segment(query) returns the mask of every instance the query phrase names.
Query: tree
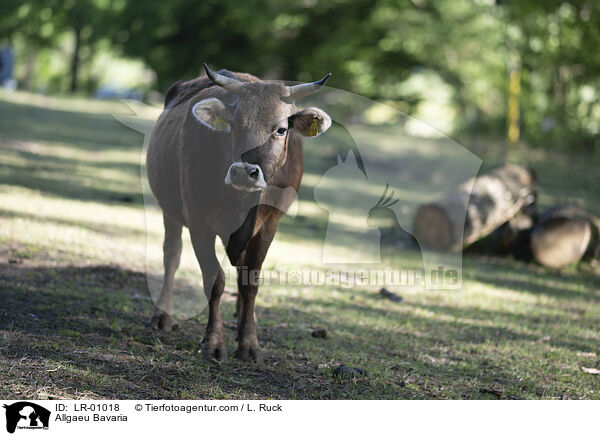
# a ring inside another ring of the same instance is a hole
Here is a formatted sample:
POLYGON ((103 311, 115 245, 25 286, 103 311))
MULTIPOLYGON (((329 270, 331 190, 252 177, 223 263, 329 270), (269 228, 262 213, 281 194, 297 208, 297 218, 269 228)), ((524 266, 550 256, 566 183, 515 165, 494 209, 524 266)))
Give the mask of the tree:
POLYGON ((552 1, 512 2, 507 5, 507 19, 519 30, 514 42, 521 56, 524 70, 523 123, 529 139, 538 143, 566 146, 581 145, 589 147, 600 146, 600 107, 598 90, 600 86, 600 54, 597 49, 600 44, 600 4, 592 1, 552 1))

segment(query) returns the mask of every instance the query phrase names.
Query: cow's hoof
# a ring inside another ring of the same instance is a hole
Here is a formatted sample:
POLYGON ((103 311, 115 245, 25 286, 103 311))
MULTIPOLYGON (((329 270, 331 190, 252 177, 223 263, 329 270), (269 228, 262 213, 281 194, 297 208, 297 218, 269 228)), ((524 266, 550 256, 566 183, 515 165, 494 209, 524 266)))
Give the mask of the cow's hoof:
POLYGON ((235 357, 241 360, 246 361, 253 361, 257 363, 262 363, 263 359, 261 350, 257 347, 252 347, 248 348, 238 347, 235 354, 235 357))
POLYGON ((177 329, 178 325, 174 318, 169 314, 159 309, 157 309, 151 319, 150 324, 152 328, 157 330, 161 330, 165 332, 170 332, 177 329))
POLYGON ((227 359, 227 350, 224 343, 220 344, 213 345, 206 343, 201 348, 200 352, 205 359, 209 361, 222 361, 227 359))

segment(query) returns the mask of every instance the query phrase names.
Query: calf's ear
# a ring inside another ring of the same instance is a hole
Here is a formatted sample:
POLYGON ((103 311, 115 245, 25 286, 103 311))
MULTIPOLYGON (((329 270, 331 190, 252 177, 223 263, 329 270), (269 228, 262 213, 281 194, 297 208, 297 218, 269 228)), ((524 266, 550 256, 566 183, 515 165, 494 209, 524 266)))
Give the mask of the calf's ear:
POLYGON ((314 137, 319 135, 328 130, 331 125, 331 118, 323 110, 312 107, 300 111, 290 117, 290 126, 300 134, 307 137, 314 137))
POLYGON ((192 114, 196 120, 211 130, 222 131, 230 131, 229 115, 224 103, 215 98, 210 98, 199 101, 192 106, 192 114))

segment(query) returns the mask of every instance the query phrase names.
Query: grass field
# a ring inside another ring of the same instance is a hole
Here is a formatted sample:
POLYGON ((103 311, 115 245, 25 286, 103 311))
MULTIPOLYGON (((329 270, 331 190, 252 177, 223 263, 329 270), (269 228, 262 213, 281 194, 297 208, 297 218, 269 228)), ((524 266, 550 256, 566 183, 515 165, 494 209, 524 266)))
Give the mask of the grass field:
MULTIPOLYGON (((166 335, 146 326, 153 309, 145 276, 146 243, 160 248, 162 233, 160 214, 155 208, 145 212, 139 173, 142 136, 116 122, 110 113, 129 113, 123 104, 16 94, 0 94, 0 398, 153 399, 171 398, 286 399, 561 399, 600 399, 600 376, 584 372, 581 367, 600 368, 600 274, 587 265, 556 272, 531 264, 476 253, 465 256, 461 291, 432 291, 409 287, 393 289, 405 299, 395 304, 371 288, 301 287, 267 286, 258 293, 257 314, 265 362, 262 366, 230 359, 220 364, 206 362, 196 353, 204 331, 206 312, 181 322, 178 330, 166 335), (366 375, 356 378, 334 378, 333 370, 341 364, 365 369, 366 375), (311 329, 326 328, 326 339, 311 337, 311 329)), ((599 158, 519 147, 486 146, 484 141, 463 141, 484 159, 484 167, 506 160, 530 163, 538 171, 543 204, 571 201, 599 214, 599 158)), ((306 187, 300 192, 300 213, 296 218, 284 217, 266 263, 267 269, 309 265, 321 246, 326 213, 313 205, 311 197, 321 150, 314 150, 307 159, 306 187)), ((223 306, 225 325, 234 329, 235 288, 228 285, 223 306)), ((198 271, 188 243, 180 276, 191 280, 198 271)), ((418 259, 414 252, 387 252, 401 266, 416 266, 418 259)), ((228 331, 228 349, 234 350, 234 331, 228 331)))

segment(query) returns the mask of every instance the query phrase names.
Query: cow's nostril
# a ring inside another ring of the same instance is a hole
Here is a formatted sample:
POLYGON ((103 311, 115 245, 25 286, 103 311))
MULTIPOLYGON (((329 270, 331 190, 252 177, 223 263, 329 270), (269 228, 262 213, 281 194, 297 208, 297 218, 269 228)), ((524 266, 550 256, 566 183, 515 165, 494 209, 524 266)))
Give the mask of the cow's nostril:
POLYGON ((258 179, 259 174, 259 170, 256 168, 252 168, 248 173, 250 177, 254 179, 258 179))

